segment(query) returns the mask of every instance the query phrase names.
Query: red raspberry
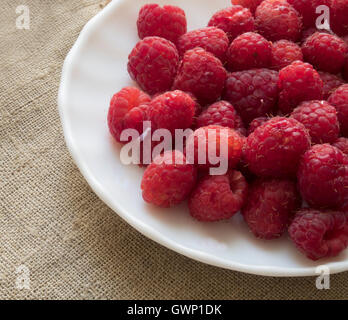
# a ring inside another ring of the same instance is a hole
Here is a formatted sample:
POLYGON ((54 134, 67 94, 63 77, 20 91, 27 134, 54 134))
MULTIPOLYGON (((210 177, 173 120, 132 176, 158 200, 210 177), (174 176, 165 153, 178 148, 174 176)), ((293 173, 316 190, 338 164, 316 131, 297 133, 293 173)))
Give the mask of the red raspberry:
POLYGON ((224 98, 234 106, 246 125, 250 123, 255 118, 267 115, 273 111, 277 104, 278 96, 278 88, 277 84, 278 80, 278 72, 266 69, 255 69, 253 70, 243 71, 231 73, 229 74, 225 85, 224 98))
POLYGON ((301 34, 302 26, 301 19, 297 11, 289 4, 284 0, 264 0, 257 8, 255 14, 255 21, 257 26, 257 30, 266 38, 271 41, 275 41, 284 39, 289 40, 296 42, 300 38, 301 34))
POLYGON ((289 65, 296 60, 303 61, 303 56, 301 48, 295 43, 287 40, 281 40, 274 43, 273 42, 272 49, 272 58, 271 63, 272 69, 279 70, 289 65))
POLYGON ((316 101, 309 101, 301 103, 296 109, 292 112, 291 117, 302 123, 307 129, 311 137, 312 143, 332 143, 338 139, 339 133, 339 124, 336 109, 327 102, 315 100, 316 101))
POLYGON ((297 11, 302 17, 302 19, 304 27, 313 27, 315 24, 316 20, 319 16, 320 15, 316 13, 316 8, 321 5, 323 5, 330 6, 331 0, 287 0, 297 11))
MULTIPOLYGON (((146 113, 147 105, 143 106, 144 104, 148 104, 151 100, 149 96, 135 87, 126 87, 119 92, 114 95, 111 100, 107 118, 110 132, 114 139, 121 143, 120 137, 123 130, 131 128, 138 130, 140 135, 142 132, 142 123, 146 118, 146 113)), ((124 144, 128 141, 123 141, 124 144)))
POLYGON ((340 150, 346 155, 348 155, 348 138, 342 137, 341 137, 337 139, 332 145, 340 150))
POLYGON ((177 39, 186 32, 187 28, 187 24, 185 12, 180 8, 175 6, 167 5, 163 6, 163 8, 157 4, 146 4, 141 8, 137 22, 138 32, 140 39, 151 36, 156 36, 164 38, 176 44, 177 39))
POLYGON ((343 79, 338 76, 334 75, 330 73, 320 71, 319 74, 323 82, 323 99, 328 99, 331 94, 339 87, 344 84, 344 83, 343 79))
POLYGON ((245 8, 247 8, 254 14, 256 9, 263 0, 232 0, 232 5, 240 5, 245 8))
POLYGON ((233 6, 219 11, 213 15, 208 24, 208 26, 214 26, 219 28, 226 32, 227 36, 228 36, 230 41, 234 39, 239 35, 243 33, 253 31, 255 30, 254 19, 250 11, 250 10, 238 5, 233 5, 233 6))
POLYGON ((322 100, 323 82, 318 73, 310 64, 299 61, 295 61, 290 65, 282 69, 279 73, 279 77, 278 86, 280 90, 279 101, 279 107, 283 113, 288 114, 303 101, 312 100, 322 100))
POLYGON ((225 32, 219 28, 213 27, 207 27, 201 29, 195 30, 187 33, 181 36, 178 41, 177 45, 180 55, 183 56, 186 51, 193 49, 197 47, 200 47, 211 53, 224 62, 226 59, 226 52, 229 46, 229 40, 225 32))
POLYGON ((348 34, 348 23, 347 19, 348 13, 348 0, 331 0, 331 26, 333 31, 339 35, 343 36, 348 34))
POLYGON ((186 129, 191 127, 195 113, 196 103, 189 94, 188 94, 178 90, 175 91, 167 92, 154 98, 149 105, 148 112, 148 116, 151 121, 154 128, 152 129, 167 129, 173 134, 175 134, 175 129, 186 129))
POLYGON ((150 94, 154 94, 168 90, 172 85, 179 63, 179 56, 175 45, 169 41, 165 39, 157 37, 148 37, 139 42, 132 51, 128 59, 128 71, 132 79, 136 81, 142 89, 150 94))
POLYGON ((258 128, 252 133, 247 138, 244 151, 244 157, 251 171, 257 175, 267 177, 291 177, 296 174, 299 163, 302 156, 310 146, 310 137, 305 127, 295 119, 284 118, 280 117, 274 117, 258 128))
POLYGON ((244 219, 253 233, 256 237, 268 240, 279 238, 286 230, 295 211, 300 207, 301 201, 294 182, 286 180, 281 180, 275 179, 267 180, 259 179, 252 184, 249 191, 245 206, 242 210, 244 219))
POLYGON ((158 156, 154 159, 153 163, 149 165, 145 171, 141 184, 143 199, 147 202, 160 207, 173 207, 186 199, 195 185, 196 179, 196 171, 193 165, 186 163, 186 157, 179 151, 175 150, 173 151, 168 151, 163 154, 158 156))
POLYGON ((237 131, 243 135, 247 134, 242 121, 242 120, 234 108, 229 102, 224 101, 220 101, 213 104, 201 113, 196 122, 197 128, 206 126, 211 125, 219 125, 224 127, 228 127, 237 131))
POLYGON ((228 65, 231 70, 245 70, 249 69, 266 67, 270 66, 271 62, 272 48, 271 43, 269 42, 259 34, 252 32, 248 32, 241 35, 234 39, 229 48, 227 54, 228 65))
POLYGON ((289 228, 289 233, 290 237, 295 244, 297 248, 311 260, 317 260, 323 258, 327 258, 334 257, 341 253, 348 245, 348 215, 340 212, 322 212, 311 209, 305 209, 298 212, 295 217, 289 228))
POLYGON ((344 65, 345 59, 348 49, 348 47, 345 41, 334 35, 316 32, 312 36, 308 37, 302 46, 302 50, 305 60, 312 64, 315 68, 332 73, 337 73, 341 70, 344 65))
POLYGON ((218 125, 211 125, 199 128, 187 139, 186 148, 186 156, 190 163, 194 163, 201 169, 206 169, 212 167, 218 167, 221 163, 212 163, 210 155, 220 157, 221 155, 220 147, 221 139, 227 139, 224 141, 228 141, 227 151, 228 160, 227 158, 229 168, 234 168, 240 160, 242 153, 243 141, 241 135, 234 130, 227 127, 223 127, 218 125), (205 155, 201 154, 205 151, 205 155), (199 156, 202 155, 203 159, 199 156))
POLYGON ((317 32, 327 34, 332 34, 329 31, 321 29, 319 29, 312 27, 314 28, 311 28, 307 29, 302 32, 302 37, 300 42, 303 44, 307 39, 315 33, 317 32))
POLYGON ((197 98, 200 103, 205 104, 215 102, 221 95, 227 74, 220 60, 210 53, 201 48, 194 48, 196 49, 189 50, 185 53, 174 82, 173 88, 193 93, 192 94, 197 98))
POLYGON ((252 133, 259 127, 265 123, 269 120, 271 119, 267 117, 258 117, 260 118, 255 118, 250 124, 248 130, 248 136, 252 133))
POLYGON ((208 222, 213 222, 226 219, 229 219, 239 211, 243 205, 247 195, 247 183, 242 174, 237 171, 230 170, 227 174, 219 176, 205 176, 199 181, 197 186, 194 190, 189 200, 189 204, 190 214, 197 220, 208 222))
POLYGON ((348 157, 338 149, 328 144, 321 145, 315 145, 305 153, 301 161, 298 173, 299 188, 303 198, 310 206, 317 207, 327 207, 333 209, 338 207, 348 199, 348 157))
POLYGON ((336 108, 340 125, 341 133, 344 136, 348 137, 348 84, 344 84, 334 91, 331 95, 328 100, 328 102, 336 108))

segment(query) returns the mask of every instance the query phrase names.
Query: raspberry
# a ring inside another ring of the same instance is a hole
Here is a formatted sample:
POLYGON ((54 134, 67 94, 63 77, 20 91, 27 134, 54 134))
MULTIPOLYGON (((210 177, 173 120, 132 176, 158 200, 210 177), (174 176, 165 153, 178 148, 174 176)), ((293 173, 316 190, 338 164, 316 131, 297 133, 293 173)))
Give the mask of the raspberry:
POLYGON ((348 34, 348 23, 347 19, 348 11, 348 0, 331 0, 331 16, 332 14, 331 22, 331 26, 333 31, 339 35, 343 36, 348 34))
POLYGON ((213 15, 208 24, 208 26, 214 26, 219 28, 225 31, 230 41, 234 39, 239 35, 246 32, 254 31, 255 29, 254 19, 249 9, 244 8, 238 5, 233 5, 233 6, 219 11, 213 15))
POLYGON ((197 47, 200 47, 213 54, 223 62, 226 60, 226 52, 229 46, 229 40, 225 32, 219 28, 213 27, 204 28, 192 31, 185 34, 180 37, 177 44, 178 50, 180 55, 183 56, 186 51, 193 49, 197 47))
POLYGON ((149 165, 145 171, 141 184, 143 199, 147 202, 160 207, 173 207, 186 199, 195 185, 196 179, 196 171, 193 165, 186 163, 186 157, 179 151, 175 150, 173 151, 168 151, 163 154, 158 156, 154 159, 153 163, 149 165))
POLYGON ((211 125, 199 128, 192 133, 187 140, 186 147, 186 156, 190 163, 194 163, 201 169, 206 169, 212 167, 218 167, 221 163, 213 163, 211 156, 222 157, 220 146, 223 141, 227 141, 227 159, 229 168, 234 168, 238 163, 242 154, 243 141, 240 134, 234 130, 227 127, 223 127, 218 125, 211 125), (205 155, 201 154, 205 152, 205 155))
POLYGON ((270 66, 271 62, 272 48, 271 43, 269 42, 259 34, 252 32, 248 32, 241 35, 234 39, 229 48, 227 54, 228 65, 231 70, 245 70, 255 68, 259 68, 266 67, 270 66))
POLYGON ((252 133, 259 127, 265 123, 269 120, 271 119, 267 117, 258 117, 260 118, 255 118, 250 124, 248 130, 248 136, 252 133))
POLYGON ((301 48, 296 44, 293 42, 286 40, 281 40, 274 43, 273 42, 272 49, 272 56, 271 63, 272 69, 279 70, 289 65, 296 60, 303 61, 303 56, 301 48))
POLYGON ((244 219, 253 233, 256 237, 268 240, 279 238, 286 230, 294 213, 300 206, 301 202, 294 182, 286 180, 271 179, 269 180, 258 179, 250 187, 246 204, 242 211, 244 219))
MULTIPOLYGON (((114 95, 111 100, 107 119, 110 132, 114 139, 121 143, 120 137, 123 130, 131 128, 138 130, 140 135, 142 132, 142 121, 146 120, 146 114, 145 116, 147 106, 143 104, 147 104, 152 100, 148 95, 136 88, 132 87, 126 87, 119 92, 114 95)), ((128 141, 123 141, 124 144, 128 141)))
POLYGON ((348 84, 344 84, 334 91, 331 95, 328 100, 328 102, 336 108, 339 122, 340 124, 341 134, 344 136, 348 137, 348 84))
POLYGON ((254 14, 256 9, 263 0, 232 0, 232 5, 240 5, 245 8, 247 8, 254 14))
POLYGON ((192 94, 197 98, 200 103, 205 104, 215 102, 221 95, 227 74, 220 60, 210 53, 201 48, 194 48, 196 49, 189 50, 185 53, 174 82, 173 88, 193 93, 192 94))
POLYGON ((301 18, 296 10, 289 4, 284 0, 264 0, 257 8, 255 14, 255 21, 257 26, 257 30, 266 38, 271 41, 276 41, 284 39, 289 40, 296 42, 300 38, 302 29, 302 25, 301 18))
POLYGON ((348 191, 348 158, 338 149, 328 144, 321 145, 315 145, 305 153, 299 167, 298 176, 299 189, 304 200, 307 201, 310 206, 317 208, 326 207, 332 209, 339 207, 347 199, 348 191))
POLYGON ((174 136, 175 132, 175 129, 186 129, 191 127, 195 113, 196 109, 196 102, 192 99, 190 95, 181 91, 177 90, 175 91, 167 92, 154 98, 149 105, 148 112, 148 116, 155 130, 158 129, 168 129, 174 136))
POLYGON ((344 84, 344 83, 343 79, 338 76, 334 75, 330 73, 320 71, 319 74, 323 82, 323 99, 328 99, 331 94, 339 87, 344 84))
POLYGON ((128 59, 128 71, 132 79, 136 81, 142 89, 150 94, 154 94, 168 90, 172 85, 179 63, 179 56, 175 45, 169 41, 165 39, 157 37, 147 37, 139 42, 132 51, 128 59))
POLYGON ((302 34, 301 41, 300 41, 302 44, 311 36, 315 33, 317 32, 327 34, 331 34, 330 31, 325 30, 321 29, 319 29, 312 27, 314 28, 309 28, 303 31, 302 34))
POLYGON ((211 125, 219 125, 224 127, 228 127, 237 131, 243 135, 247 134, 242 121, 242 120, 234 108, 229 102, 224 101, 220 101, 213 104, 201 113, 196 122, 197 128, 206 126, 211 125))
POLYGON ((302 50, 305 60, 312 64, 315 68, 332 73, 337 73, 341 70, 344 65, 345 59, 348 49, 348 47, 345 41, 334 35, 316 32, 312 36, 308 37, 302 46, 302 50))
POLYGON ((250 171, 262 177, 291 177, 296 174, 299 163, 302 156, 310 146, 310 137, 305 127, 295 119, 284 118, 280 117, 274 117, 259 127, 252 133, 247 138, 244 151, 244 158, 249 167, 250 171))
POLYGON ((323 5, 330 6, 331 0, 287 0, 289 4, 291 4, 297 11, 300 15, 301 15, 304 27, 311 27, 315 25, 316 20, 319 16, 320 15, 316 13, 316 8, 321 5, 323 5))
POLYGON ((156 36, 164 38, 176 44, 177 39, 186 32, 187 28, 186 16, 184 11, 179 7, 167 5, 162 7, 157 4, 147 4, 141 8, 137 22, 138 34, 141 39, 151 36, 156 36))
POLYGON ((342 137, 341 137, 337 139, 332 145, 340 150, 346 155, 348 155, 348 138, 342 137))
POLYGON ((196 219, 200 221, 211 222, 227 219, 229 219, 239 211, 243 205, 247 194, 247 183, 242 174, 237 171, 230 170, 227 174, 219 176, 210 176, 208 175, 204 177, 199 181, 197 186, 194 190, 189 200, 189 204, 190 214, 196 219))
POLYGON ((311 209, 305 209, 298 212, 295 217, 289 228, 289 234, 296 247, 311 260, 317 260, 323 258, 335 257, 348 246, 348 218, 347 214, 339 212, 322 212, 311 209))
POLYGON ((312 100, 322 100, 323 82, 318 73, 310 64, 299 61, 295 61, 290 65, 282 69, 279 73, 279 77, 278 86, 280 90, 279 101, 279 107, 285 114, 289 113, 303 101, 312 100))
POLYGON ((234 106, 246 125, 250 123, 255 118, 267 115, 267 114, 272 112, 277 105, 278 95, 278 88, 277 84, 278 80, 278 72, 266 69, 256 69, 252 70, 231 73, 229 74, 225 85, 224 98, 234 106))
POLYGON ((325 101, 317 101, 309 101, 301 103, 296 109, 292 112, 291 117, 302 123, 307 129, 311 137, 312 143, 332 143, 338 139, 339 133, 339 124, 336 109, 325 101))

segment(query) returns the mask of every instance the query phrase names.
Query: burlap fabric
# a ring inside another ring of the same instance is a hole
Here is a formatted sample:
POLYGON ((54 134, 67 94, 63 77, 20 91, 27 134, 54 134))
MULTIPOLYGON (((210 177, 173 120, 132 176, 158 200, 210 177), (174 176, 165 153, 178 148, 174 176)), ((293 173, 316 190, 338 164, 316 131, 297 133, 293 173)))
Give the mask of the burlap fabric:
POLYGON ((95 0, 27 0, 20 1, 2 0, 0 26, 0 194, 0 298, 7 299, 165 299, 251 299, 262 298, 299 299, 344 298, 348 297, 348 273, 331 276, 331 290, 316 290, 314 278, 283 279, 254 276, 220 269, 193 261, 169 250, 146 238, 129 226, 97 198, 86 183, 71 159, 63 138, 56 102, 62 64, 65 57, 85 23, 103 8, 105 1, 95 0), (16 25, 16 7, 23 4, 30 8, 30 30, 17 30, 16 25), (20 281, 25 274, 31 283, 20 281))

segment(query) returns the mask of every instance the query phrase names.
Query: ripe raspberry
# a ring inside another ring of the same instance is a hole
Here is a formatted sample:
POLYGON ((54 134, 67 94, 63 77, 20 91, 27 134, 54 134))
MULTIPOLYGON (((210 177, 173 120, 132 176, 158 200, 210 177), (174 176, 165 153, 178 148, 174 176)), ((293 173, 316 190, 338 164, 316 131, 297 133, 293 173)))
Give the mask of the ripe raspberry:
POLYGON ((187 140, 186 147, 186 156, 190 163, 194 163, 201 169, 206 169, 212 167, 219 167, 221 163, 214 163, 212 156, 213 157, 223 157, 224 145, 222 151, 220 144, 227 140, 227 155, 228 168, 234 168, 238 163, 242 154, 243 141, 240 134, 234 130, 227 127, 223 127, 218 125, 210 125, 208 126, 199 128, 191 134, 187 140))
POLYGON ((256 237, 268 240, 279 238, 286 230, 295 211, 300 207, 301 201, 294 182, 285 180, 272 179, 268 180, 258 179, 251 185, 246 202, 246 204, 242 210, 244 219, 253 233, 256 237))
POLYGON ((332 143, 338 139, 339 133, 339 124, 336 109, 327 102, 323 101, 314 100, 301 103, 296 109, 292 112, 291 117, 302 123, 306 128, 308 130, 311 137, 312 143, 318 144, 327 143, 332 143))
POLYGON ((178 41, 177 46, 180 55, 183 56, 186 51, 193 49, 197 47, 200 47, 216 56, 218 58, 223 62, 226 60, 226 52, 229 46, 229 40, 225 32, 219 28, 213 27, 208 27, 196 30, 187 33, 181 36, 178 41))
POLYGON ((178 90, 174 91, 167 92, 154 98, 149 105, 148 112, 148 116, 152 123, 154 130, 159 129, 167 129, 173 134, 175 134, 175 129, 186 129, 191 127, 195 113, 196 104, 189 94, 188 94, 178 90))
POLYGON ((344 83, 343 79, 338 76, 334 75, 330 73, 320 71, 319 74, 323 82, 323 99, 328 99, 331 94, 339 87, 344 84, 344 83))
POLYGON ((258 117, 260 118, 255 118, 250 124, 248 130, 248 136, 252 133, 259 127, 265 123, 269 120, 271 119, 267 117, 258 117))
POLYGON ((282 112, 285 114, 289 113, 303 101, 314 100, 322 100, 323 82, 318 73, 310 64, 299 61, 295 61, 290 65, 282 69, 279 73, 279 77, 278 86, 280 90, 279 101, 278 105, 282 112))
POLYGON ((174 6, 167 5, 162 7, 157 4, 146 4, 141 8, 137 22, 138 33, 140 39, 151 36, 156 36, 164 38, 176 44, 177 39, 186 32, 187 28, 187 24, 185 12, 181 8, 174 6))
POLYGON ((277 84, 278 80, 278 72, 266 69, 255 69, 253 70, 243 71, 231 73, 229 74, 225 85, 224 98, 234 106, 246 125, 250 123, 255 118, 264 116, 273 111, 277 104, 278 96, 278 88, 277 84))
POLYGON ((232 0, 232 5, 240 5, 245 8, 247 8, 252 12, 250 13, 254 14, 256 9, 263 0, 232 0))
POLYGON ((328 102, 336 108, 339 122, 340 124, 341 133, 343 136, 348 137, 348 84, 344 84, 334 91, 331 95, 328 100, 328 102))
POLYGON ((284 0, 264 0, 257 8, 255 14, 255 20, 258 32, 266 38, 271 41, 276 41, 284 39, 289 40, 296 42, 300 38, 301 34, 302 26, 301 18, 296 10, 289 4, 284 0))
POLYGON ((173 151, 168 151, 163 154, 156 157, 152 164, 149 165, 145 171, 141 184, 143 199, 147 202, 160 207, 173 207, 186 199, 195 185, 196 179, 196 171, 193 165, 186 163, 186 157, 179 151, 175 150, 173 151))
POLYGON ((331 0, 287 0, 289 4, 291 4, 297 11, 300 15, 301 15, 304 27, 309 28, 309 27, 313 27, 315 24, 316 20, 319 16, 316 12, 316 8, 321 5, 325 5, 329 7, 331 2, 331 0))
POLYGON ((348 138, 342 137, 341 137, 337 139, 332 145, 340 150, 346 155, 348 155, 348 138))
POLYGON ((219 125, 224 127, 228 127, 237 131, 243 135, 247 134, 242 121, 242 120, 234 108, 229 102, 224 101, 220 101, 213 104, 201 113, 196 122, 197 128, 204 127, 210 125, 219 125))
POLYGON ((348 50, 348 46, 345 41, 334 35, 316 32, 312 36, 308 37, 302 46, 302 50, 305 60, 312 64, 315 68, 332 73, 337 73, 341 70, 344 65, 345 60, 348 50))
POLYGON ((327 207, 333 209, 337 208, 340 204, 344 203, 348 195, 348 158, 338 149, 328 144, 324 144, 322 145, 315 145, 305 153, 301 161, 298 173, 299 189, 304 200, 307 201, 310 206, 316 207, 327 207))
POLYGON ((348 246, 348 215, 340 212, 322 212, 311 209, 305 209, 298 212, 295 217, 289 228, 289 233, 290 237, 298 249, 310 259, 315 260, 323 258, 335 257, 348 246))
POLYGON ((302 32, 301 43, 302 44, 311 36, 315 33, 317 32, 327 34, 332 34, 329 31, 321 29, 319 29, 312 27, 314 28, 309 28, 305 30, 302 32))
POLYGON ((299 163, 302 156, 310 146, 310 137, 305 127, 295 119, 284 118, 280 117, 274 117, 258 128, 252 133, 247 138, 244 151, 244 158, 252 172, 262 177, 291 177, 296 174, 299 163))
MULTIPOLYGON (((121 143, 120 137, 123 130, 130 128, 138 130, 140 135, 142 132, 142 122, 146 119, 145 110, 148 106, 143 104, 147 104, 152 100, 149 96, 135 87, 126 87, 114 95, 111 100, 107 118, 110 132, 114 139, 121 143)), ((124 144, 128 141, 123 141, 124 144)))
POLYGON ((230 170, 227 174, 219 176, 210 176, 208 175, 204 177, 199 181, 197 186, 194 190, 189 200, 189 204, 190 214, 196 219, 201 221, 212 222, 231 218, 233 216, 240 210, 244 203, 247 195, 247 183, 242 174, 238 171, 230 170))
POLYGON ((221 95, 227 74, 220 60, 208 52, 201 48, 195 48, 186 52, 181 63, 172 88, 193 93, 192 94, 197 98, 200 103, 205 104, 215 102, 221 95))
POLYGON ((254 18, 249 10, 238 5, 233 5, 233 6, 219 11, 213 15, 208 24, 208 26, 214 26, 219 28, 225 31, 230 41, 234 39, 239 35, 246 32, 254 31, 255 29, 254 18))
POLYGON ((281 40, 274 43, 273 42, 272 49, 272 56, 271 63, 272 69, 279 70, 289 65, 296 60, 303 61, 303 56, 301 48, 295 43, 287 40, 281 40))
POLYGON ((330 5, 331 11, 331 26, 333 31, 337 34, 343 36, 348 34, 348 23, 347 19, 348 13, 348 0, 332 0, 331 7, 330 5))
POLYGON ((142 89, 150 94, 154 94, 168 90, 172 85, 179 63, 179 56, 175 45, 169 41, 165 39, 157 37, 148 37, 139 42, 132 51, 128 59, 128 71, 132 79, 136 81, 142 89))
POLYGON ((229 48, 227 54, 228 65, 231 70, 246 70, 256 68, 268 67, 271 63, 272 47, 270 42, 269 42, 259 34, 252 32, 248 32, 241 35, 234 39, 229 48))

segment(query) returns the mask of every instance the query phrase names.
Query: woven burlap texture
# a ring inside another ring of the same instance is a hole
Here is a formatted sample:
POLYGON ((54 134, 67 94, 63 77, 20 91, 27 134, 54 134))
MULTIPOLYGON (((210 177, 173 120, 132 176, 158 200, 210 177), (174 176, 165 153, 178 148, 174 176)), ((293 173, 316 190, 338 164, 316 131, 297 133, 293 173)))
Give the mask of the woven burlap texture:
POLYGON ((296 278, 288 279, 259 277, 216 268, 193 261, 167 249, 144 237, 128 225, 106 206, 90 189, 70 157, 64 141, 56 103, 62 65, 65 57, 85 23, 102 9, 105 1, 91 0, 29 0, 21 2, 9 0, 3 0, 1 13, 0 82, 0 298, 7 299, 227 299, 288 299, 346 298, 348 293, 348 273, 331 276, 331 290, 316 290, 315 278, 296 278), (23 4, 30 8, 30 30, 17 30, 16 25, 16 6, 23 4), (21 265, 29 269, 29 289, 17 282, 23 271, 18 269, 21 265))

